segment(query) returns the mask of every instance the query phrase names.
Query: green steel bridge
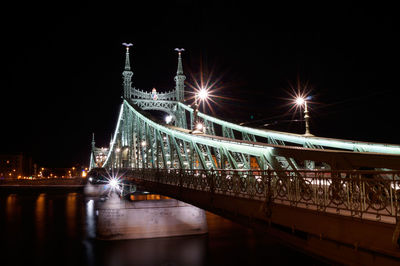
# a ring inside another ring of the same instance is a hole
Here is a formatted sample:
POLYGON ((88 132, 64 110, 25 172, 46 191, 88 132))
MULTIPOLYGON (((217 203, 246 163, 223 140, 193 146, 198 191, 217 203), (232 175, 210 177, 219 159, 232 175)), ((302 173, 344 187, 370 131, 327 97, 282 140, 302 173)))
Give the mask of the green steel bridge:
POLYGON ((400 226, 400 145, 384 144, 318 137, 310 134, 297 134, 245 127, 204 114, 184 103, 185 76, 182 65, 182 49, 178 49, 178 65, 175 79, 175 89, 162 93, 137 89, 132 86, 132 72, 129 54, 130 44, 126 44, 125 68, 123 72, 123 98, 115 130, 108 148, 97 148, 93 137, 90 158, 90 176, 96 178, 118 175, 125 182, 132 182, 150 191, 173 197, 277 236, 310 252, 346 263, 374 264, 381 263, 397 263, 400 258, 399 242, 400 226), (166 112, 172 118, 168 123, 153 117, 147 110, 156 110, 166 112), (203 130, 196 130, 195 125, 202 122, 203 130))

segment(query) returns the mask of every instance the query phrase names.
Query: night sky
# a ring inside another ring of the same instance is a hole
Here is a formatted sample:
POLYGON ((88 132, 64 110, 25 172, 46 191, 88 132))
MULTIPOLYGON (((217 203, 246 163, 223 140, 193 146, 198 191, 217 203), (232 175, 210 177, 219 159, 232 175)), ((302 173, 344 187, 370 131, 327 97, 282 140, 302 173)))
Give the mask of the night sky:
POLYGON ((273 1, 281 4, 261 6, 262 1, 183 1, 147 1, 143 3, 110 1, 106 4, 80 1, 27 2, 19 1, 2 8, 1 23, 1 130, 2 141, 0 152, 21 151, 28 152, 39 165, 51 167, 68 167, 74 164, 88 164, 92 131, 95 132, 97 146, 107 146, 116 124, 121 101, 124 52, 123 42, 132 42, 131 61, 134 74, 132 86, 149 90, 154 87, 161 91, 173 89, 177 62, 175 47, 183 47, 184 71, 190 84, 201 74, 212 81, 217 80, 215 94, 224 98, 213 98, 218 103, 204 111, 224 119, 257 127, 267 123, 272 125, 263 128, 304 133, 304 123, 290 120, 301 119, 301 114, 290 109, 290 92, 299 87, 310 93, 311 132, 318 136, 400 144, 398 125, 399 103, 399 36, 395 29, 397 8, 377 2, 373 5, 368 2, 336 1, 324 5, 307 1, 273 1))

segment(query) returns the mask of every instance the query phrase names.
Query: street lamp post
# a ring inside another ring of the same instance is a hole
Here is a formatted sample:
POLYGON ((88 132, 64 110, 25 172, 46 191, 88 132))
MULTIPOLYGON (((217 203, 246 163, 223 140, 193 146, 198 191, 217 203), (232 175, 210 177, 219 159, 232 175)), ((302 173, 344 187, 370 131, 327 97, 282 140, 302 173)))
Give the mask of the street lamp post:
POLYGON ((198 99, 198 94, 195 95, 194 108, 194 113, 193 124, 195 125, 197 120, 198 112, 198 106, 199 108, 198 99))
POLYGON ((310 118, 307 105, 307 101, 302 97, 298 97, 297 99, 296 97, 296 104, 300 106, 302 106, 304 103, 304 110, 305 128, 305 136, 314 136, 310 133, 309 124, 309 118, 310 118))
POLYGON ((197 123, 198 111, 199 105, 199 101, 203 101, 207 99, 208 97, 208 92, 205 88, 201 88, 195 95, 194 108, 194 114, 193 118, 194 130, 191 131, 191 133, 203 133, 203 125, 200 124, 202 123, 197 123))
POLYGON ((305 110, 304 111, 305 127, 305 135, 313 135, 310 133, 309 126, 309 118, 310 118, 307 106, 307 101, 304 101, 305 110))

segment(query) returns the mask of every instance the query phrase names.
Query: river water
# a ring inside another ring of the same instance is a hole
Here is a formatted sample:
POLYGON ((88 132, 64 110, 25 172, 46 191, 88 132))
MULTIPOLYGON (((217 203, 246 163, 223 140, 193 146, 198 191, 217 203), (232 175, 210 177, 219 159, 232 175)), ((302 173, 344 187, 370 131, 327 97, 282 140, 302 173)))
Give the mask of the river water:
POLYGON ((160 265, 164 266, 187 265, 288 265, 296 264, 313 265, 326 265, 320 260, 309 256, 288 247, 273 239, 211 213, 207 213, 207 218, 209 233, 205 235, 136 240, 104 241, 96 240, 96 217, 94 207, 94 198, 86 197, 80 192, 34 191, 36 192, 18 191, 8 192, 3 189, 0 193, 0 266, 13 265, 102 265, 107 266, 122 265, 160 265))

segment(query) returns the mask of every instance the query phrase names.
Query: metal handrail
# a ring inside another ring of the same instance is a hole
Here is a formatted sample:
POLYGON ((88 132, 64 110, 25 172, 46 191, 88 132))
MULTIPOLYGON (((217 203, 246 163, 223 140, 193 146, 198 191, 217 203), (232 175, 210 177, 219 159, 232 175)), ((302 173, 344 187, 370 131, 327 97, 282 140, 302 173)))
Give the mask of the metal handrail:
POLYGON ((275 204, 283 204, 323 212, 388 223, 396 223, 399 218, 400 196, 400 171, 349 170, 308 170, 286 171, 264 170, 225 170, 219 169, 213 170, 191 169, 159 169, 128 168, 117 171, 128 181, 132 181, 132 177, 149 181, 235 197, 258 200, 264 202, 271 201, 275 204))

